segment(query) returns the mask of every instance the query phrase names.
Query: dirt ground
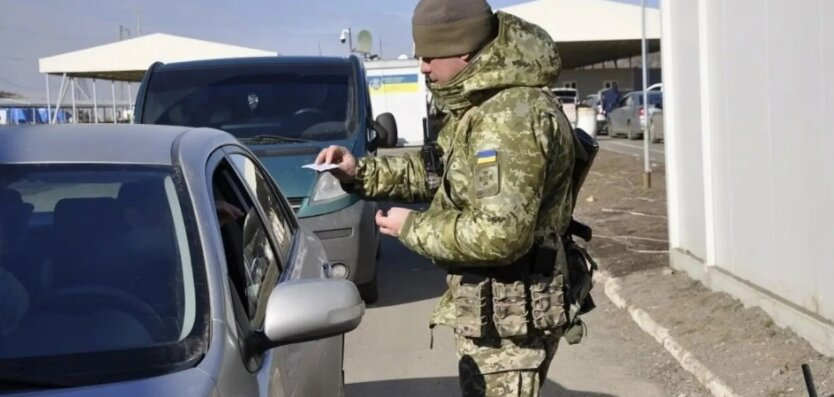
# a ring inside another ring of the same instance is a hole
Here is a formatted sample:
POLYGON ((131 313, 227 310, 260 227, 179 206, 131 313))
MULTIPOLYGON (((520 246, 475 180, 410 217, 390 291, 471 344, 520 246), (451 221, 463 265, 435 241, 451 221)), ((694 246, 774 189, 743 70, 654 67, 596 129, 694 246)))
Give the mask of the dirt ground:
MULTIPOLYGON (((807 396, 800 365, 810 363, 819 396, 828 396, 834 394, 834 359, 820 355, 805 341, 789 330, 780 328, 760 309, 746 308, 737 300, 726 294, 713 292, 684 274, 674 271, 669 267, 667 225, 666 183, 663 164, 653 164, 653 188, 645 189, 642 185, 642 162, 639 158, 601 150, 582 190, 575 216, 594 227, 594 238, 590 245, 592 254, 599 259, 602 268, 621 281, 623 297, 636 306, 645 310, 661 325, 669 329, 675 339, 738 394, 742 396, 807 396)), ((657 358, 658 364, 650 377, 669 382, 667 361, 673 360, 670 356, 657 358)), ((687 389, 670 386, 677 396, 687 396, 687 389)), ((594 289, 595 295, 603 295, 602 287, 594 289)))

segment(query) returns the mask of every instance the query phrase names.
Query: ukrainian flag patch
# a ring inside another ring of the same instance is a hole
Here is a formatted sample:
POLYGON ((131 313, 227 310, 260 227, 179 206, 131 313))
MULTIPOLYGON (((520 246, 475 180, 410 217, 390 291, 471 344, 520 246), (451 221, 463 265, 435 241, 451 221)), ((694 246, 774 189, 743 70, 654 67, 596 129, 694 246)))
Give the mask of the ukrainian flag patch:
POLYGON ((476 152, 477 162, 478 165, 495 163, 497 160, 497 150, 484 150, 476 152))

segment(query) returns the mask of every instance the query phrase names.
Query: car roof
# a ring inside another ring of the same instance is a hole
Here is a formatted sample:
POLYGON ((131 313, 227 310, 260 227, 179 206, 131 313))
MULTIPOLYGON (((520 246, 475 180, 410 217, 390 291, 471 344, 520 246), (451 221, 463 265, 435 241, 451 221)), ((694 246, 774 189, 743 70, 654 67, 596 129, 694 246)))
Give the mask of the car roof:
POLYGON ((0 163, 94 163, 172 165, 173 161, 172 149, 183 134, 198 134, 223 138, 225 136, 229 142, 235 142, 234 137, 222 131, 204 128, 196 129, 190 127, 147 125, 87 124, 25 126, 0 128, 0 163))
POLYGON ((293 66, 306 65, 320 65, 349 64, 353 62, 351 57, 324 57, 302 56, 265 56, 263 57, 253 57, 229 58, 169 63, 159 65, 157 70, 192 70, 198 68, 226 67, 230 66, 279 65, 293 66))

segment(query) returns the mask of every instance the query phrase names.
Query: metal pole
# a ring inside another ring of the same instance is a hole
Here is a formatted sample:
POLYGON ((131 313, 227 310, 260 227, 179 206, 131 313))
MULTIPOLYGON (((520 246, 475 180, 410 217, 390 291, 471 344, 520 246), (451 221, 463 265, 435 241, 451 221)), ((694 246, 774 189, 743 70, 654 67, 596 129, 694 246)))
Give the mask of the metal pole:
POLYGON ((348 28, 349 49, 349 54, 352 54, 354 50, 353 44, 352 41, 352 32, 351 28, 348 28))
POLYGON ((98 124, 98 115, 97 98, 96 79, 92 79, 93 85, 93 96, 94 116, 94 123, 98 124))
POLYGON ((45 74, 46 93, 47 105, 47 123, 51 123, 51 107, 50 92, 49 77, 49 73, 45 74))
MULTIPOLYGON (((134 103, 132 93, 132 87, 130 82, 127 83, 128 89, 128 108, 131 112, 131 115, 135 109, 133 108, 132 104, 134 103)), ((133 118, 131 118, 131 123, 133 122, 133 118)))
POLYGON ((60 108, 63 97, 65 93, 65 82, 66 76, 65 72, 62 76, 61 85, 59 91, 58 97, 54 111, 52 122, 52 124, 56 123, 57 121, 57 115, 60 108))
POLYGON ((111 91, 112 101, 113 119, 113 123, 116 124, 117 123, 116 106, 115 84, 115 81, 111 80, 111 91))
POLYGON ((76 104, 76 89, 75 78, 70 78, 70 80, 72 100, 73 124, 77 124, 78 116, 76 104))
POLYGON ((650 138, 648 133, 649 129, 649 108, 647 86, 648 75, 647 60, 646 24, 645 17, 646 13, 645 0, 641 0, 641 12, 642 38, 641 42, 642 46, 642 72, 643 76, 642 80, 643 100, 644 126, 643 130, 644 150, 644 171, 643 184, 645 188, 651 188, 651 176, 650 151, 650 138))

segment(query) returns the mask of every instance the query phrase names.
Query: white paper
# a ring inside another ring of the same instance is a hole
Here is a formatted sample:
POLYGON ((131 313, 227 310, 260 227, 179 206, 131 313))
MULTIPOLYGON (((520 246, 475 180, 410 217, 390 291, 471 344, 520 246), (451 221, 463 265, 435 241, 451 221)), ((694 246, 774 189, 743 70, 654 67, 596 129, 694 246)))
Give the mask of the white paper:
POLYGON ((314 164, 307 164, 302 166, 302 168, 306 168, 314 170, 320 172, 327 171, 333 169, 338 168, 338 165, 330 163, 316 164, 312 163, 314 164))

